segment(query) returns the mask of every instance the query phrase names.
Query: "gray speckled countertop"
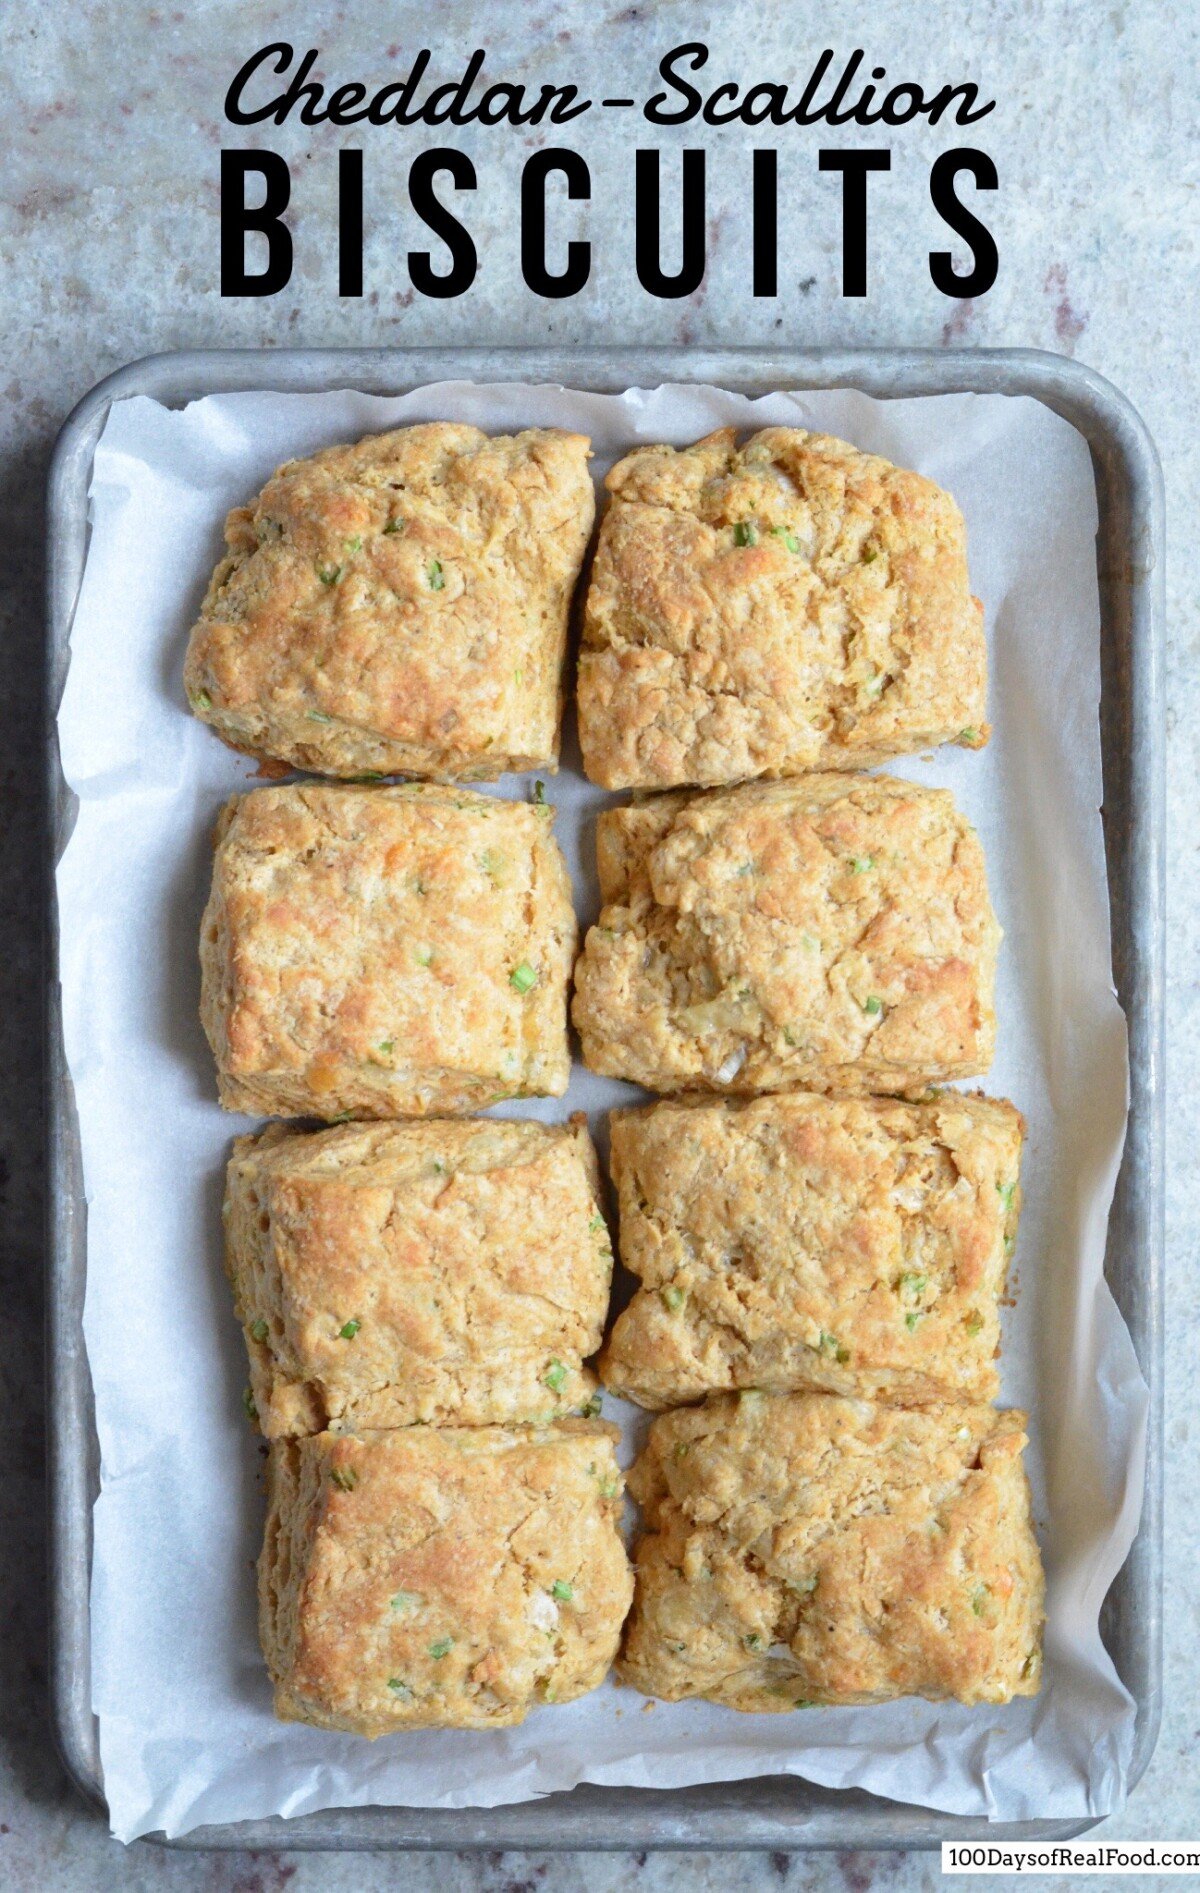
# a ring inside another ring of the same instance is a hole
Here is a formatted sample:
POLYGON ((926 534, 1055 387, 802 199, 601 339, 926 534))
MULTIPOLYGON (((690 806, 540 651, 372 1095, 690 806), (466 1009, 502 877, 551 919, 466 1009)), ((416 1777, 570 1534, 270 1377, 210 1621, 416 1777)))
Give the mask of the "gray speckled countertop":
POLYGON ((1199 16, 1181 0, 1122 0, 1091 10, 1060 0, 851 4, 832 14, 815 4, 582 6, 543 0, 369 8, 227 0, 149 7, 136 0, 9 0, 0 15, 5 160, 0 178, 0 301, 6 342, 0 377, 0 475, 6 552, 0 567, 0 879, 7 922, 0 1020, 0 1263, 6 1319, 0 1358, 4 1463, 0 1487, 0 1886, 23 1890, 193 1888, 263 1893, 311 1888, 614 1889, 914 1889, 939 1882, 936 1859, 912 1856, 215 1856, 120 1848, 69 1790, 50 1743, 45 1694, 43 1414, 39 1344, 41 1254, 38 717, 44 477, 55 433, 71 407, 101 375, 146 352, 187 345, 635 342, 1033 346, 1078 356, 1122 386, 1147 420, 1165 461, 1169 499, 1168 759, 1171 857, 1167 1398, 1166 1714, 1156 1757, 1126 1811, 1102 1830, 1106 1839, 1200 1837, 1200 1589, 1200 1532, 1194 1500, 1195 1363, 1200 1323, 1187 1283, 1197 1222, 1200 858, 1195 798, 1200 769, 1196 605, 1187 576, 1200 496, 1200 402, 1187 344, 1199 298, 1196 123, 1199 16), (429 131, 287 129, 264 138, 292 160, 297 231, 294 281, 275 299, 221 302, 217 277, 217 150, 259 137, 222 124, 223 93, 239 61, 271 37, 322 47, 328 80, 401 77, 428 34, 449 75, 482 42, 494 78, 573 80, 587 96, 649 92, 661 54, 687 38, 709 42, 711 77, 801 83, 834 31, 839 54, 860 45, 896 79, 976 80, 998 109, 972 132, 892 131, 893 171, 872 181, 869 296, 842 301, 837 182, 817 174, 816 149, 863 134, 708 132, 708 278, 686 303, 654 302, 634 280, 630 210, 634 143, 698 144, 696 130, 652 134, 630 115, 592 114, 550 136, 587 156, 595 185, 586 225, 597 255, 592 284, 571 302, 541 303, 519 283, 515 208, 518 167, 542 133, 494 129, 453 134, 476 161, 480 183, 470 215, 482 269, 466 297, 437 304, 412 296, 402 261, 418 230, 407 204, 407 168, 429 131), (986 207, 1002 258, 998 284, 978 302, 949 303, 929 283, 924 251, 941 246, 925 183, 931 158, 954 142, 979 143, 997 162, 1001 189, 986 207), (366 150, 365 297, 338 301, 332 217, 339 143, 366 150), (755 302, 749 282, 750 148, 780 146, 780 298, 755 302))

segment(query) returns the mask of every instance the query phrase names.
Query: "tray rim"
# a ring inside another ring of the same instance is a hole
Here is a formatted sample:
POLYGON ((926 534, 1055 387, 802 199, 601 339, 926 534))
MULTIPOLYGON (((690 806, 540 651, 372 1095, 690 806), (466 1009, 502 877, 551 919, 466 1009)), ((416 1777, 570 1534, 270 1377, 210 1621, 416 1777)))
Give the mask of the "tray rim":
MULTIPOLYGON (((310 391, 318 386, 394 392, 442 380, 527 380, 613 391, 661 381, 706 381, 744 391, 855 387, 880 399, 955 392, 1031 395, 1065 417, 1090 443, 1099 505, 1106 841, 1113 899, 1113 961, 1130 1033, 1130 1127, 1110 1226, 1106 1271, 1128 1321, 1150 1394, 1144 1505, 1137 1538, 1109 1594, 1107 1611, 1137 1704, 1131 1792, 1147 1768, 1159 1736, 1162 1638, 1165 882, 1163 472, 1151 436, 1130 401, 1110 381, 1070 358, 1039 350, 651 346, 177 349, 140 358, 106 376, 77 404, 60 430, 48 476, 47 640, 44 695, 48 890, 46 915, 47 1292, 46 1296, 51 1699, 54 1737, 65 1768, 82 1797, 104 1811, 88 1659, 91 1509, 98 1460, 82 1331, 85 1220, 70 1075, 63 1060, 55 867, 69 830, 55 724, 87 545, 87 495, 93 450, 112 402, 140 394, 173 406, 221 390, 310 391), (1110 1265, 1118 1219, 1136 1262, 1122 1249, 1113 1283, 1110 1265), (1105 726, 1107 712, 1121 724, 1119 754, 1105 726)), ((630 1849, 932 1848, 947 1840, 1066 1840, 1095 1826, 1099 1817, 990 1824, 855 1792, 824 1789, 793 1775, 705 1785, 700 1789, 633 1791, 587 1785, 540 1800, 492 1808, 325 1810, 145 1838, 179 1848, 625 1850, 630 1849)))

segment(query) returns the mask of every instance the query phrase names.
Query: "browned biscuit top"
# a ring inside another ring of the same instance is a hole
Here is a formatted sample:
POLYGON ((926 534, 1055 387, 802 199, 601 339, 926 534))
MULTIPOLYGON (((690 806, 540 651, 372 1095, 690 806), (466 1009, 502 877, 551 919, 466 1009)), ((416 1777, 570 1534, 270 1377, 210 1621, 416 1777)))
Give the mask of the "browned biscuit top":
POLYGON ((567 1085, 566 988, 576 938, 569 877, 551 831, 552 809, 446 787, 372 788, 302 784, 254 791, 230 801, 220 823, 210 899, 202 927, 202 1019, 216 1058, 222 1102, 229 1108, 280 1115, 392 1117, 467 1110, 503 1097, 563 1092, 567 1085))
POLYGON ((742 1710, 785 1710, 817 1703, 866 1703, 904 1695, 996 1702, 1036 1693, 1040 1683, 1043 1583, 1022 1463, 1025 1415, 969 1404, 903 1409, 834 1396, 749 1393, 659 1416, 629 1482, 650 1527, 636 1552, 637 1593, 622 1662, 623 1679, 667 1700, 700 1695, 742 1710))
POLYGON ((605 1385, 653 1408, 671 1407, 730 1389, 823 1390, 908 1404, 951 1398, 985 1402, 998 1392, 999 1304, 1017 1226, 1022 1119, 1009 1103, 948 1091, 926 1103, 787 1094, 744 1102, 666 1103, 612 1114, 612 1169, 619 1196, 621 1259, 642 1284, 616 1323, 600 1365, 605 1385))
POLYGON ((948 793, 892 778, 815 774, 789 783, 755 784, 705 795, 673 794, 605 812, 599 819, 597 846, 603 909, 577 966, 573 1014, 590 1068, 665 1092, 699 1087, 743 1093, 792 1087, 895 1093, 919 1091, 931 1081, 976 1075, 989 1066, 994 1043, 993 989, 999 934, 988 896, 982 849, 948 793))
POLYGON ((598 1201, 599 1165, 582 1121, 553 1127, 526 1120, 434 1120, 403 1124, 353 1124, 318 1133, 290 1133, 279 1126, 237 1141, 228 1172, 225 1212, 227 1264, 249 1352, 252 1398, 267 1436, 429 1423, 474 1425, 534 1421, 576 1411, 591 1401, 596 1383, 581 1363, 599 1348, 608 1301, 613 1254, 598 1201))
POLYGON ((280 1716, 372 1736, 407 1727, 494 1727, 518 1724, 537 1702, 568 1701, 598 1686, 613 1660, 633 1585, 617 1525, 623 1491, 610 1427, 579 1421, 536 1429, 438 1429, 422 1427, 274 1442, 268 1464, 268 1520, 259 1570, 260 1632, 280 1716))
POLYGON ((795 428, 768 427, 738 447, 736 429, 722 429, 689 448, 641 447, 616 464, 607 478, 610 495, 589 585, 579 677, 580 728, 586 773, 607 788, 721 784, 759 776, 788 776, 813 768, 861 768, 948 740, 974 748, 986 741, 986 653, 980 601, 970 596, 963 519, 953 500, 933 482, 834 438, 795 428))
POLYGON ((491 438, 472 426, 436 422, 373 436, 281 467, 252 505, 231 511, 225 528, 229 551, 214 574, 186 655, 185 682, 192 709, 235 747, 323 773, 350 777, 369 771, 443 777, 494 777, 505 769, 555 765, 567 612, 595 514, 586 438, 547 428, 491 438))

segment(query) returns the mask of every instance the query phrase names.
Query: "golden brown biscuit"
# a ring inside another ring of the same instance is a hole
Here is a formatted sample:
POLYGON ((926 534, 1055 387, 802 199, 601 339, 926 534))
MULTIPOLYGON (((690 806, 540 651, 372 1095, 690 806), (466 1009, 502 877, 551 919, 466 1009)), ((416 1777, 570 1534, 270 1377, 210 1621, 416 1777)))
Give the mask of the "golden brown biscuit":
POLYGON ((227 1109, 266 1114, 385 1118, 468 1111, 503 1097, 562 1094, 567 1084, 566 989, 576 938, 569 877, 551 831, 552 809, 433 786, 365 789, 311 784, 256 790, 229 801, 218 827, 212 889, 201 930, 202 1018, 217 1063, 220 1100, 227 1109))
POLYGON ((587 438, 550 429, 491 439, 472 426, 440 423, 399 429, 282 466, 252 505, 231 511, 226 522, 227 555, 215 570, 186 654, 185 685, 192 710, 237 749, 336 777, 397 773, 440 778, 492 779, 507 770, 557 766, 567 615, 595 513, 587 438))
POLYGON ((983 857, 977 837, 946 792, 887 777, 815 774, 792 783, 760 784, 704 795, 671 794, 600 815, 597 840, 603 909, 578 962, 573 1014, 587 1065, 666 1093, 695 1087, 741 1093, 787 1088, 904 1094, 987 1070, 994 1044, 993 991, 999 932, 988 898, 983 857))
POLYGON ((581 1421, 536 1429, 407 1429, 273 1442, 268 1463, 268 1518, 259 1569, 260 1635, 280 1717, 372 1737, 403 1728, 494 1728, 518 1724, 536 1703, 571 1701, 600 1685, 613 1659, 633 1586, 617 1525, 623 1489, 610 1427, 581 1421))
POLYGON ((605 1386, 650 1408, 678 1406, 713 1392, 741 1389, 828 1391, 907 1404, 952 1399, 985 1402, 998 1393, 999 1304, 1017 1224, 1022 1118, 1011 1104, 949 1091, 928 1103, 783 1094, 750 1102, 670 1103, 612 1113, 611 1166, 619 1196, 621 1260, 643 1283, 615 1325, 600 1364, 605 1386))
POLYGON ((980 601, 970 596, 963 519, 953 500, 932 482, 836 439, 794 428, 768 427, 738 448, 735 429, 722 429, 682 452, 666 446, 640 447, 615 465, 605 482, 611 495, 590 579, 579 673, 580 734, 586 773, 606 788, 724 784, 747 778, 792 776, 811 768, 863 768, 949 740, 974 749, 986 742, 986 651, 980 601))
POLYGON ((351 1125, 309 1135, 276 1126, 236 1142, 228 1170, 225 1216, 227 1266, 249 1353, 252 1400, 268 1437, 416 1424, 482 1425, 550 1419, 590 1404, 597 1384, 581 1363, 601 1345, 613 1258, 598 1199, 599 1167, 583 1121, 561 1126, 502 1120, 435 1120, 399 1125, 351 1125))
POLYGON ((1022 1462, 1025 1415, 977 1405, 902 1409, 832 1396, 746 1393, 660 1416, 628 1481, 650 1528, 635 1553, 636 1595, 620 1669, 622 1680, 668 1701, 701 1696, 739 1710, 778 1711, 821 1704, 871 1703, 908 1695, 975 1703, 1036 1694, 1040 1684, 1043 1583, 1022 1462))

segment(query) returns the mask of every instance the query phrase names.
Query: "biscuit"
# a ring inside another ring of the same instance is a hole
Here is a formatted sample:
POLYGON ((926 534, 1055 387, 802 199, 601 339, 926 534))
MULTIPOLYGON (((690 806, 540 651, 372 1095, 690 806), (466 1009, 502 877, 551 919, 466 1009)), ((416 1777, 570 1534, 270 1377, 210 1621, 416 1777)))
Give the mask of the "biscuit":
POLYGON ((636 1595, 620 1669, 621 1679, 667 1701, 699 1696, 744 1711, 780 1711, 823 1704, 867 1704, 909 1695, 979 1704, 1036 1694, 1040 1684, 1043 1582, 1022 1461, 1026 1416, 974 1404, 902 1409, 833 1396, 745 1393, 658 1417, 628 1485, 645 1510, 648 1531, 635 1552, 636 1595))
POLYGON ((226 1262, 249 1354, 252 1401, 268 1437, 412 1425, 481 1425, 550 1419, 588 1405, 597 1385, 581 1363, 601 1346, 613 1258, 598 1200, 599 1166, 582 1120, 562 1127, 503 1120, 430 1120, 401 1125, 349 1125, 318 1133, 295 1133, 278 1126, 236 1141, 228 1170, 225 1210, 226 1262))
POLYGON ((518 1724, 536 1703, 570 1701, 599 1686, 612 1662, 632 1592, 632 1578, 617 1526, 623 1488, 610 1427, 579 1421, 538 1429, 407 1429, 273 1442, 268 1459, 268 1515, 259 1571, 259 1631, 280 1718, 373 1737, 403 1728, 497 1728, 518 1724))
POLYGON ((1022 1118, 1011 1104, 949 1091, 927 1103, 790 1094, 741 1103, 664 1104, 612 1113, 611 1167, 619 1198, 621 1260, 642 1284, 616 1323, 600 1364, 605 1386, 650 1408, 672 1408, 726 1390, 825 1391, 908 1404, 953 1399, 986 1403, 998 1393, 999 1305, 1017 1225, 1022 1118))
POLYGON ((754 785, 705 795, 672 794, 601 814, 596 833, 603 910, 577 965, 573 1016, 591 1069, 666 1093, 695 1087, 741 1093, 791 1088, 903 1094, 987 1070, 994 1047, 993 987, 1000 932, 990 905, 980 842, 946 792, 887 777, 815 774, 796 782, 754 785))
POLYGON ((212 889, 202 928, 202 1020, 217 1063, 220 1101, 228 1109, 260 1114, 384 1118, 468 1111, 506 1097, 563 1094, 569 1078, 565 993, 576 940, 569 876, 551 832, 552 808, 431 786, 363 789, 312 783, 255 790, 229 801, 218 826, 212 889))
POLYGON ((233 748, 334 777, 398 773, 425 777, 492 779, 504 771, 557 766, 568 609, 595 515, 586 437, 544 428, 491 439, 472 426, 438 422, 374 436, 283 465, 251 505, 233 510, 226 521, 227 555, 215 569, 184 664, 186 690, 192 710, 233 748))
POLYGON ((931 481, 828 436, 770 426, 737 447, 735 429, 722 429, 689 448, 641 447, 619 462, 606 478, 611 501, 604 518, 588 589, 578 685, 580 737, 587 776, 605 788, 719 785, 756 777, 785 777, 815 768, 863 768, 948 741, 974 749, 986 743, 986 651, 981 603, 969 592, 964 523, 955 502, 931 481))

